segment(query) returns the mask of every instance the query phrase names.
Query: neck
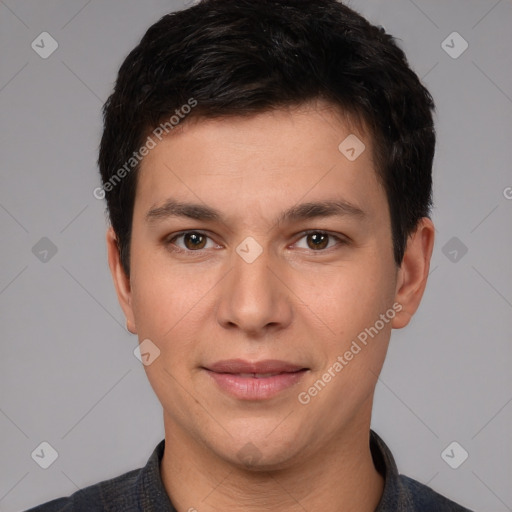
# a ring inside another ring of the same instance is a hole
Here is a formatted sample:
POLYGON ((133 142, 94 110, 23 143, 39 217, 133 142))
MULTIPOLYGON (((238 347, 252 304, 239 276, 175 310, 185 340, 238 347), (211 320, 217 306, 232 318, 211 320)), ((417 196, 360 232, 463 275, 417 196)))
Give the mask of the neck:
POLYGON ((361 424, 324 444, 324 448, 316 452, 314 456, 281 469, 269 471, 249 470, 233 464, 215 454, 165 417, 166 446, 160 468, 164 486, 176 509, 180 511, 215 512, 229 510, 235 512, 276 511, 285 512, 309 510, 321 510, 325 512, 375 512, 384 488, 384 480, 374 467, 369 445, 369 417, 361 424))

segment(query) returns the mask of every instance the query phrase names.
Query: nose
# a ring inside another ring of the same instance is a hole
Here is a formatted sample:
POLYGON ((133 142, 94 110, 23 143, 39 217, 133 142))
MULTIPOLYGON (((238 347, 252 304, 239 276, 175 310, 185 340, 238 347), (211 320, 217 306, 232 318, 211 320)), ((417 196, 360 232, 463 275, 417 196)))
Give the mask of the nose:
POLYGON ((255 260, 250 263, 236 253, 233 254, 233 267, 222 284, 221 295, 217 310, 217 320, 222 327, 228 329, 238 329, 253 338, 261 338, 270 332, 284 329, 291 323, 293 314, 292 303, 289 291, 283 282, 283 278, 279 263, 275 258, 271 258, 268 251, 263 250, 262 254, 255 260))

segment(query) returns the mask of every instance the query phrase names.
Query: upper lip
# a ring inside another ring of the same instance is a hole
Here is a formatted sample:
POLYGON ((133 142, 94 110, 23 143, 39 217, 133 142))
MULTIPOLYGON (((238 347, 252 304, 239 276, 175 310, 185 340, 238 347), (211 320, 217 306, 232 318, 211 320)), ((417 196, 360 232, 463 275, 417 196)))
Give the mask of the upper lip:
POLYGON ((204 368, 217 373, 243 374, 250 373, 262 374, 271 373, 289 373, 299 371, 307 368, 302 366, 279 360, 265 360, 254 362, 252 362, 240 359, 230 359, 216 362, 204 368))

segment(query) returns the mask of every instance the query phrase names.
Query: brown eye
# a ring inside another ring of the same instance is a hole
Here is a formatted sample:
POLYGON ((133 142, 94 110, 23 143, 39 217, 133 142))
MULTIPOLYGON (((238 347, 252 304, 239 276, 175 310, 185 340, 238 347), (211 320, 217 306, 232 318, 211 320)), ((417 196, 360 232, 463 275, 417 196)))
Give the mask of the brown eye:
POLYGON ((309 230, 304 232, 302 237, 294 244, 295 247, 301 249, 316 252, 326 252, 332 249, 340 249, 344 246, 349 245, 349 241, 345 235, 339 234, 339 235, 319 230, 309 230))
POLYGON ((192 256, 194 252, 198 256, 205 255, 207 250, 210 253, 212 249, 221 249, 222 247, 215 243, 209 235, 199 231, 186 231, 178 234, 170 235, 166 238, 164 242, 168 249, 175 253, 192 256))
POLYGON ((202 249, 206 246, 207 237, 199 233, 194 232, 190 232, 183 235, 183 241, 186 248, 190 250, 202 249))
POLYGON ((321 232, 312 233, 307 235, 307 244, 310 249, 316 250, 320 250, 326 248, 329 242, 329 235, 321 232))

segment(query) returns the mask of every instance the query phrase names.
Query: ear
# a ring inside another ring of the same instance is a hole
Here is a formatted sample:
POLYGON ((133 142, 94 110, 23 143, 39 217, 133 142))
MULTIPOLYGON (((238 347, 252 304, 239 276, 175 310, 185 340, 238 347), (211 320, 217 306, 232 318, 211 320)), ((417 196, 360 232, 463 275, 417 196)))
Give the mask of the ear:
POLYGON ((402 309, 397 313, 392 322, 392 327, 398 329, 406 326, 416 311, 419 305, 425 289, 429 272, 430 262, 434 244, 435 230, 433 223, 428 217, 421 218, 415 231, 409 236, 407 245, 402 263, 397 275, 397 283, 395 295, 395 301, 401 305, 402 309))
POLYGON ((116 290, 119 303, 125 315, 127 330, 136 335, 137 333, 133 312, 132 303, 131 286, 129 277, 127 276, 121 263, 120 254, 117 242, 117 237, 112 227, 107 230, 106 238, 108 255, 108 262, 116 290))

